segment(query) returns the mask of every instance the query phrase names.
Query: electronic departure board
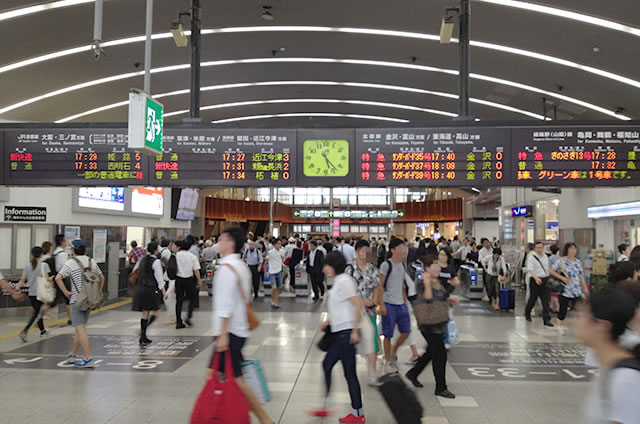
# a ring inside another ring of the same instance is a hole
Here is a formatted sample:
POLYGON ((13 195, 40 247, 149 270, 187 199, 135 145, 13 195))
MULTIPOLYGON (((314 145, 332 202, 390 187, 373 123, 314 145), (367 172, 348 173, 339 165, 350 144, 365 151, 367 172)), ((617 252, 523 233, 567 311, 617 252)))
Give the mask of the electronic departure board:
POLYGON ((150 186, 292 186, 296 184, 296 130, 244 130, 240 129, 224 130, 176 130, 167 129, 163 138, 163 155, 154 157, 150 178, 150 186))
POLYGON ((470 128, 386 129, 356 130, 356 185, 373 186, 481 186, 508 185, 510 173, 510 128, 470 128))
POLYGON ((551 185, 557 186, 570 185, 592 186, 597 185, 640 185, 640 127, 621 126, 617 127, 604 127, 595 126, 536 128, 512 128, 512 152, 514 167, 511 182, 513 186, 526 185, 534 185, 538 186, 551 185))
POLYGON ((127 129, 79 129, 67 128, 65 129, 37 129, 7 130, 4 134, 4 161, 5 183, 16 185, 83 185, 96 186, 141 185, 147 182, 147 158, 141 154, 127 149, 127 129))

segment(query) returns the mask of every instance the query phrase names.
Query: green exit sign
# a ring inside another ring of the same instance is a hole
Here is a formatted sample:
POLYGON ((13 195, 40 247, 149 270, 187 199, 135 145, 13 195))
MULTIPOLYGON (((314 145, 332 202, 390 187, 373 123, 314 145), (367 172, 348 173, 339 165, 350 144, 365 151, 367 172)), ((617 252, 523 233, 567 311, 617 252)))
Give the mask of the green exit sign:
POLYGON ((155 100, 146 93, 139 90, 133 89, 129 95, 128 148, 155 155, 162 154, 163 118, 163 105, 155 100))

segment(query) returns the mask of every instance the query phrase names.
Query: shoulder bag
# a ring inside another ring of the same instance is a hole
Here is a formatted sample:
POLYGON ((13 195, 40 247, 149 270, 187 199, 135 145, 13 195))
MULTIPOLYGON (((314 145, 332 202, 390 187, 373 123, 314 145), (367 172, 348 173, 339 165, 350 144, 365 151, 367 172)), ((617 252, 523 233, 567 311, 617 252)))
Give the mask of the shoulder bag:
MULTIPOLYGON (((566 287, 566 283, 560 279, 553 277, 555 276, 550 276, 547 286, 551 292, 556 293, 563 293, 566 287)), ((561 276, 567 278, 568 276, 566 272, 565 263, 566 258, 561 258, 562 270, 558 272, 561 276)))
POLYGON ((260 325, 260 321, 257 315, 253 310, 252 306, 248 301, 244 290, 241 284, 241 278, 237 271, 229 264, 226 263, 223 265, 229 267, 236 276, 237 284, 240 291, 241 296, 246 305, 248 326, 251 332, 260 325))
POLYGON ((45 274, 41 263, 40 265, 41 269, 41 275, 37 277, 37 300, 43 303, 47 304, 51 303, 55 300, 56 292, 55 288, 48 278, 45 274))
POLYGON ((449 310, 447 301, 434 300, 432 303, 417 303, 413 305, 414 315, 415 315, 418 327, 425 326, 444 324, 449 322, 449 310))

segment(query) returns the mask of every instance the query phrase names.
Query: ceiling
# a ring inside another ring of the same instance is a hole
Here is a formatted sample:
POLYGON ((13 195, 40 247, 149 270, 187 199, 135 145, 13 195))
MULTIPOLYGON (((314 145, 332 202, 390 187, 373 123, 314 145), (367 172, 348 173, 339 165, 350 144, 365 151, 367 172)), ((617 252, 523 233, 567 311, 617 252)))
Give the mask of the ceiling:
MULTIPOLYGON (((202 36, 202 87, 202 119, 206 122, 258 115, 289 115, 240 122, 246 126, 267 125, 285 127, 326 126, 352 127, 414 125, 424 121, 450 121, 456 112, 458 44, 441 45, 423 34, 437 37, 444 8, 455 6, 454 0, 406 0, 394 2, 379 0, 327 0, 320 2, 272 0, 217 1, 201 0, 203 30, 235 27, 289 27, 287 31, 267 29, 209 33, 202 36), (358 33, 361 28, 409 32, 384 35, 358 33), (272 6, 273 22, 264 21, 260 16, 264 4, 272 6), (400 121, 376 121, 362 116, 393 118, 400 121), (289 26, 310 27, 291 31, 289 26), (332 116, 303 116, 327 113, 332 116)), ((639 36, 556 16, 491 3, 484 0, 472 0, 471 51, 471 113, 482 120, 539 120, 543 110, 543 97, 547 97, 548 117, 570 120, 616 119, 615 110, 632 119, 640 118, 640 75, 639 36), (521 50, 514 52, 497 51, 495 45, 521 50), (546 56, 544 60, 525 56, 531 52, 546 56), (494 48, 480 47, 479 42, 490 43, 494 48)), ((123 77, 97 84, 96 80, 142 71, 144 58, 144 42, 134 42, 104 47, 106 55, 96 62, 88 50, 9 70, 5 66, 58 51, 91 45, 93 30, 93 3, 89 2, 0 21, 0 39, 7 40, 0 50, 0 120, 55 122, 111 104, 121 105, 81 116, 69 122, 126 122, 128 89, 143 86, 143 76, 123 77), (85 83, 89 85, 53 96, 52 92, 85 83)), ((159 95, 189 88, 190 48, 177 49, 171 37, 153 41, 153 69, 185 64, 181 69, 153 73, 152 94, 159 95)), ((108 0, 104 1, 104 42, 144 35, 145 0, 108 0)), ((563 0, 560 8, 640 28, 640 10, 634 0, 563 0)), ((154 0, 154 34, 166 33, 177 12, 190 8, 189 0, 154 0)), ((189 94, 161 96, 168 122, 178 122, 187 117, 189 104, 189 94)), ((0 7, 0 20, 3 12, 43 3, 23 0, 2 0, 0 7)), ((543 3, 554 8, 558 6, 549 0, 543 3)))

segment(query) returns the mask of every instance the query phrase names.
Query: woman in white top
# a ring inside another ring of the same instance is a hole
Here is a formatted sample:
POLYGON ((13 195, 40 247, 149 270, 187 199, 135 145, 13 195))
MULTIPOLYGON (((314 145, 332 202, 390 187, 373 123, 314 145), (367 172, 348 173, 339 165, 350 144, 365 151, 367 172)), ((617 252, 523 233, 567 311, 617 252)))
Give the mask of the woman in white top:
POLYGON ((42 257, 44 252, 41 247, 36 246, 31 249, 31 261, 25 266, 20 279, 16 287, 18 293, 24 283, 27 282, 29 291, 28 294, 33 310, 32 314, 26 326, 19 334, 19 336, 23 342, 27 342, 27 333, 36 320, 42 337, 50 333, 45 328, 43 318, 43 303, 37 299, 38 291, 38 277, 44 275, 50 283, 49 272, 49 268, 46 262, 42 261, 42 257))
POLYGON ((587 346, 594 350, 602 367, 600 374, 594 383, 590 395, 585 399, 583 424, 628 424, 637 423, 640 416, 640 404, 637 400, 640 392, 640 347, 636 345, 633 351, 628 350, 620 345, 620 339, 635 315, 638 303, 635 298, 615 288, 608 287, 592 294, 589 309, 580 311, 576 327, 578 338, 587 346))
POLYGON ((358 289, 356 281, 344 272, 347 265, 344 256, 337 251, 327 253, 324 263, 323 271, 327 278, 334 278, 333 286, 328 292, 328 320, 322 323, 321 328, 325 328, 330 325, 332 339, 323 363, 326 387, 325 407, 309 411, 309 414, 318 417, 325 417, 331 414, 327 407, 327 401, 331 386, 332 376, 332 370, 338 361, 342 362, 351 400, 352 413, 339 419, 339 423, 366 423, 362 407, 362 401, 361 390, 356 371, 356 352, 355 345, 361 340, 358 329, 360 322, 363 300, 358 294, 358 289))
POLYGON ((167 299, 167 294, 165 290, 165 285, 161 260, 158 257, 158 242, 150 242, 147 246, 148 255, 137 262, 134 268, 134 272, 139 269, 139 273, 136 283, 136 290, 133 303, 133 310, 142 312, 141 321, 141 335, 138 343, 145 345, 153 342, 146 335, 147 328, 157 319, 162 301, 167 299), (149 312, 154 312, 151 316, 149 312))
POLYGON ((621 243, 618 247, 619 254, 617 262, 624 262, 629 261, 629 259, 631 252, 631 246, 625 243, 621 243))

